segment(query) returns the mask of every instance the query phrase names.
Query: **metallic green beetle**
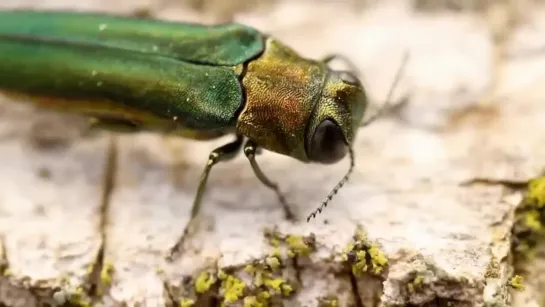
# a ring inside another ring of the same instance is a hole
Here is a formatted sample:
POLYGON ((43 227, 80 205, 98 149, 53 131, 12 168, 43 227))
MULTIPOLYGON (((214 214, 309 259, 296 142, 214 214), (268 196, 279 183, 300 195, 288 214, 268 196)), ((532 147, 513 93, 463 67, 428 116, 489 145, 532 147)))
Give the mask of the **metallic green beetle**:
POLYGON ((0 11, 0 91, 13 95, 22 95, 41 106, 82 114, 93 118, 96 126, 117 131, 154 131, 202 140, 211 139, 234 133, 236 140, 212 151, 202 175, 192 210, 193 217, 197 214, 210 170, 214 164, 231 159, 242 148, 259 180, 278 194, 285 205, 276 185, 263 174, 255 160, 256 151, 261 148, 294 158, 304 162, 335 163, 350 153, 351 159, 350 171, 309 219, 321 210, 348 178, 354 164, 351 146, 366 110, 367 100, 363 86, 353 73, 346 71, 334 71, 327 65, 335 56, 317 60, 305 59, 279 41, 252 28, 237 24, 210 26, 117 16, 107 14, 43 11, 0 11))

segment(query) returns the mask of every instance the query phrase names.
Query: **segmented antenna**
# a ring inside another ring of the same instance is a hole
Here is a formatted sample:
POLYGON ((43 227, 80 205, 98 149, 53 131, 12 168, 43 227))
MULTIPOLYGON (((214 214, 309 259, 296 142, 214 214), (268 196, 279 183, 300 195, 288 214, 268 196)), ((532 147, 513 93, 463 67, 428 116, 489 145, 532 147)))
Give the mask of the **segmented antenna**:
POLYGON ((325 200, 321 203, 319 207, 312 212, 307 218, 308 223, 311 219, 316 217, 316 215, 321 213, 323 209, 327 206, 332 199, 344 185, 349 179, 349 178, 353 171, 355 164, 355 159, 352 147, 348 147, 349 152, 350 166, 348 171, 345 175, 338 183, 335 187, 329 194, 325 200))
POLYGON ((393 83, 388 92, 385 102, 379 110, 369 118, 360 125, 361 128, 368 125, 377 119, 381 117, 384 113, 386 111, 391 107, 391 101, 390 101, 396 87, 401 79, 401 77, 409 57, 409 53, 407 50, 404 55, 402 63, 398 69, 393 83))
MULTIPOLYGON (((388 92, 385 102, 381 108, 374 114, 368 119, 361 124, 360 127, 366 126, 382 116, 385 111, 390 108, 391 105, 390 100, 396 87, 400 80, 405 67, 409 57, 409 52, 407 51, 404 55, 402 63, 398 69, 393 83, 388 92)), ((334 195, 336 195, 338 192, 348 181, 353 171, 355 164, 355 158, 352 147, 350 145, 349 150, 350 166, 348 171, 342 179, 338 183, 335 187, 328 195, 326 199, 321 203, 319 207, 312 212, 307 218, 307 222, 316 217, 316 215, 320 214, 323 210, 331 201, 334 195)), ((332 60, 333 59, 328 59, 325 61, 332 60)))

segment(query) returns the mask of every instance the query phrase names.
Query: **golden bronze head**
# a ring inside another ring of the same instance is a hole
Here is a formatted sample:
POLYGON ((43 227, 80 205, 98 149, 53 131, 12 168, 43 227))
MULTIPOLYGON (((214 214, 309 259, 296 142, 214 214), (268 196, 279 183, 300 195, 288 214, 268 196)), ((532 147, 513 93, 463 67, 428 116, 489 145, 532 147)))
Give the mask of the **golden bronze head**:
POLYGON ((343 71, 339 72, 332 70, 328 68, 321 92, 314 105, 309 121, 305 137, 306 152, 310 161, 327 164, 335 163, 345 157, 355 137, 362 120, 367 104, 367 100, 364 88, 359 80, 352 73, 343 71))

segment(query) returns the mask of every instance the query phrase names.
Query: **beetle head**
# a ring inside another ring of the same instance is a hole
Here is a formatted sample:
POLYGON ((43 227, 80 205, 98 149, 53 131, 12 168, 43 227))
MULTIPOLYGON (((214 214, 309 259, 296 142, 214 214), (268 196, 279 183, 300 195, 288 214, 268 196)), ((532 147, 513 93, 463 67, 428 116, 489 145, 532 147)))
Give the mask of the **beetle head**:
POLYGON ((314 107, 305 136, 305 147, 309 161, 327 164, 335 163, 345 157, 356 135, 357 130, 362 120, 367 104, 367 99, 364 88, 358 78, 352 72, 329 70, 318 102, 314 107))

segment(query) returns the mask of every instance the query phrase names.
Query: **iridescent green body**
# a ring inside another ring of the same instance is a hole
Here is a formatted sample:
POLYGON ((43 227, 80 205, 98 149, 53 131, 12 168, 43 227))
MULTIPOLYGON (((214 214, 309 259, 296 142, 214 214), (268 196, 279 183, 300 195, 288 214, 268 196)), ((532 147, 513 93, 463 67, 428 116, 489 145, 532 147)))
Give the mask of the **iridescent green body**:
POLYGON ((236 115, 244 104, 244 95, 240 80, 242 64, 249 59, 257 56, 263 51, 264 43, 262 35, 253 29, 240 25, 207 26, 130 18, 98 14, 78 14, 62 12, 0 11, 0 53, 2 60, 0 67, 0 89, 38 96, 39 103, 85 113, 87 115, 110 120, 126 120, 140 129, 151 129, 165 132, 185 129, 203 134, 220 135, 225 131, 235 129, 236 115))
POLYGON ((364 88, 351 71, 333 71, 327 64, 333 57, 315 60, 305 58, 277 40, 250 27, 234 24, 210 26, 88 13, 34 11, 0 11, 0 91, 12 95, 22 96, 42 106, 80 113, 94 118, 101 126, 136 131, 152 130, 198 139, 209 139, 228 134, 236 134, 236 140, 212 151, 202 175, 192 213, 196 215, 211 167, 221 161, 230 160, 242 147, 243 138, 248 139, 243 150, 259 180, 280 194, 276 185, 269 180, 258 167, 255 156, 259 147, 306 162, 335 163, 349 153, 351 158, 351 169, 322 205, 326 204, 347 179, 354 165, 351 147, 361 123, 367 104, 364 88))

